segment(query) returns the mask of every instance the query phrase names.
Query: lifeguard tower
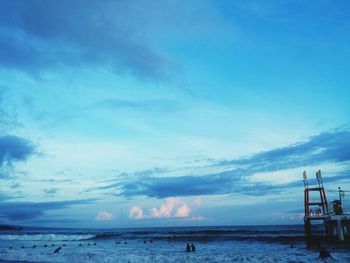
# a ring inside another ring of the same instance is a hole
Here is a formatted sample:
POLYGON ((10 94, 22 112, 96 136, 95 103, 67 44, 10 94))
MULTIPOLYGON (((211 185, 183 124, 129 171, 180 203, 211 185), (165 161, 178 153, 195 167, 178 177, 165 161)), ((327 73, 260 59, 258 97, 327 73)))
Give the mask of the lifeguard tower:
POLYGON ((313 221, 317 221, 322 220, 325 226, 326 234, 329 237, 336 237, 340 241, 344 241, 346 237, 350 232, 350 214, 344 210, 342 196, 345 192, 338 188, 339 194, 339 198, 331 202, 332 206, 332 211, 329 211, 329 204, 327 200, 326 194, 323 183, 322 175, 320 170, 316 172, 316 176, 317 184, 310 187, 307 175, 305 171, 303 172, 304 192, 304 219, 305 233, 308 244, 312 239, 312 230, 311 225, 313 221))

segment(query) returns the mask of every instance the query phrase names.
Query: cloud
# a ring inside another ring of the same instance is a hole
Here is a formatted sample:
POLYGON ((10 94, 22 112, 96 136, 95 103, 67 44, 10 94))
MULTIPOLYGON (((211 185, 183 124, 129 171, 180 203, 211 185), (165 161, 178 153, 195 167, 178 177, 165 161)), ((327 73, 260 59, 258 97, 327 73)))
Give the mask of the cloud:
POLYGON ((105 211, 99 211, 96 216, 95 219, 95 220, 100 221, 111 221, 113 218, 113 214, 109 212, 105 211))
POLYGON ((0 165, 3 165, 4 162, 8 160, 17 161, 25 161, 34 152, 34 148, 33 144, 29 141, 19 137, 15 136, 4 136, 0 137, 0 165))
POLYGON ((201 221, 209 219, 205 217, 198 215, 200 216, 194 216, 187 219, 190 221, 201 221))
POLYGON ((95 200, 91 199, 87 199, 83 200, 72 200, 66 201, 44 202, 0 202, 0 218, 9 220, 14 221, 22 221, 34 219, 40 217, 44 215, 46 211, 63 209, 74 205, 78 205, 90 203, 95 200))
POLYGON ((51 183, 55 184, 62 183, 74 183, 74 180, 68 179, 38 179, 40 180, 36 180, 34 181, 40 182, 51 183))
POLYGON ((145 214, 140 206, 135 206, 131 208, 129 214, 129 218, 135 219, 156 218, 186 218, 190 217, 191 211, 196 208, 202 204, 202 201, 199 197, 189 202, 187 202, 180 198, 169 198, 165 199, 163 203, 158 207, 152 207, 149 214, 145 214))
POLYGON ((49 189, 45 189, 43 190, 47 196, 52 197, 56 196, 54 195, 60 190, 57 188, 51 188, 49 189))
POLYGON ((138 206, 135 206, 131 208, 129 212, 129 218, 138 219, 142 219, 144 218, 144 214, 142 208, 138 206))
POLYGON ((167 177, 143 177, 142 180, 136 179, 129 182, 125 182, 121 186, 122 191, 120 195, 129 196, 145 195, 145 196, 161 198, 179 196, 201 195, 210 194, 219 194, 225 191, 229 191, 235 178, 232 178, 231 171, 222 173, 205 175, 206 176, 189 176, 167 177))
POLYGON ((315 136, 310 137, 308 141, 285 147, 275 149, 255 154, 249 157, 231 160, 222 161, 218 163, 219 166, 226 165, 247 165, 251 171, 275 171, 299 167, 307 165, 318 164, 324 162, 342 162, 350 160, 350 130, 336 130, 329 132, 325 132, 315 136))
POLYGON ((190 209, 188 205, 182 200, 179 198, 167 198, 163 204, 158 208, 154 207, 151 210, 151 217, 155 218, 172 217, 186 217, 189 215, 190 209))
POLYGON ((281 171, 294 168, 302 168, 312 165, 322 165, 322 163, 336 163, 341 164, 346 167, 343 174, 325 179, 333 182, 345 179, 348 175, 350 156, 350 130, 335 130, 310 137, 307 141, 284 147, 258 153, 249 156, 231 160, 226 160, 217 162, 212 166, 221 169, 226 171, 198 176, 187 175, 172 177, 141 176, 134 179, 130 179, 118 184, 118 188, 122 191, 119 194, 127 197, 138 196, 144 196, 160 198, 185 196, 208 195, 238 193, 248 195, 262 196, 268 194, 277 193, 288 188, 299 186, 302 182, 298 181, 283 184, 259 183, 250 181, 248 178, 256 173, 266 172, 281 171))
POLYGON ((167 110, 166 111, 176 110, 177 106, 175 102, 170 100, 135 100, 113 99, 106 99, 97 102, 89 107, 90 108, 95 108, 118 109, 123 109, 128 110, 130 109, 142 111, 147 111, 147 112, 151 111, 155 112, 167 110))
POLYGON ((22 0, 0 1, 0 53, 1 59, 0 66, 7 68, 13 68, 36 74, 47 69, 53 69, 74 67, 78 68, 93 66, 101 66, 120 74, 129 73, 141 78, 161 80, 175 67, 167 58, 152 48, 148 39, 143 32, 144 26, 152 16, 152 10, 149 4, 141 1, 134 3, 127 1, 104 1, 92 0, 88 2, 82 0, 64 1, 55 0, 51 1, 34 0, 29 3, 22 0))
POLYGON ((17 182, 18 183, 14 183, 10 185, 11 190, 12 189, 16 189, 21 187, 21 184, 17 182))
POLYGON ((15 136, 1 136, 0 139, 0 178, 6 178, 11 176, 16 162, 25 161, 34 154, 35 148, 33 144, 28 140, 15 136))
POLYGON ((176 210, 175 217, 188 217, 190 213, 191 210, 187 204, 184 204, 181 206, 176 210))
POLYGON ((105 185, 99 186, 98 186, 86 189, 87 190, 82 191, 82 193, 87 193, 93 191, 113 189, 119 188, 123 185, 125 180, 130 180, 130 178, 145 177, 164 174, 168 172, 171 172, 173 169, 157 167, 153 167, 148 169, 143 170, 139 170, 131 173, 127 172, 117 172, 117 179, 107 180, 109 181, 102 181, 98 183, 102 183, 105 185))

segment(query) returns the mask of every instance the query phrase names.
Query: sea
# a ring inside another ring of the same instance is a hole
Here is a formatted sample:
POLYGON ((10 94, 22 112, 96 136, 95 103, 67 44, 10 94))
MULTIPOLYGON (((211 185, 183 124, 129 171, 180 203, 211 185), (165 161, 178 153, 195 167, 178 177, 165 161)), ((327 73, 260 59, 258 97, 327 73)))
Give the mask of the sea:
POLYGON ((167 262, 259 262, 350 262, 350 249, 346 246, 323 244, 333 257, 325 260, 319 258, 319 253, 316 248, 308 249, 305 244, 304 235, 304 229, 302 225, 290 225, 286 226, 246 226, 190 227, 139 228, 117 229, 75 229, 53 228, 40 228, 26 227, 16 230, 0 230, 0 262, 122 262, 131 263, 142 262, 146 263, 167 262), (195 245, 195 252, 186 252, 186 244, 195 245))

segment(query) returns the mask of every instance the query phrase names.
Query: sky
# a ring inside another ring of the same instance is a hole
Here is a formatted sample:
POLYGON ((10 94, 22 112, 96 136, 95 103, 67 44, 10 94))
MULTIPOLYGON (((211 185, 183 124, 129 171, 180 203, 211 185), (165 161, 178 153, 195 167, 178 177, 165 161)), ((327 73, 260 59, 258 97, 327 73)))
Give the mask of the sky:
POLYGON ((350 190, 350 89, 350 48, 350 5, 348 1, 315 0, 307 1, 179 0, 147 1, 19 0, 0 0, 0 223, 30 226, 99 228, 169 226, 302 224, 303 190, 302 173, 306 169, 311 184, 317 170, 321 169, 329 201, 335 199, 338 186, 350 190))

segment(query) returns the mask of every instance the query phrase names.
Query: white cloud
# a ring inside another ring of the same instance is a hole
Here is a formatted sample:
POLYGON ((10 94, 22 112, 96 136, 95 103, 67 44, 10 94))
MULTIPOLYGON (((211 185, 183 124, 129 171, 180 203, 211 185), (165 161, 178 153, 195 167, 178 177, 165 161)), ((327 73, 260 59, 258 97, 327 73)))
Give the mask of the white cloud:
POLYGON ((96 216, 95 219, 95 220, 100 221, 109 221, 113 219, 113 214, 109 212, 105 211, 99 211, 96 216))
POLYGON ((188 217, 190 213, 191 210, 187 204, 185 204, 183 205, 176 210, 176 212, 175 216, 178 217, 188 217))
POLYGON ((188 220, 193 221, 201 221, 206 220, 208 219, 202 216, 198 215, 199 216, 194 216, 189 218, 188 220))
POLYGON ((162 204, 158 207, 152 207, 149 214, 145 214, 140 206, 135 206, 131 208, 129 213, 129 217, 134 219, 155 218, 190 218, 192 210, 196 208, 202 204, 202 198, 196 198, 188 202, 180 198, 171 197, 173 198, 166 198, 162 204))
POLYGON ((151 217, 157 218, 170 217, 172 216, 174 208, 175 210, 176 208, 176 207, 182 204, 181 200, 178 198, 167 198, 163 204, 158 208, 154 207, 151 210, 151 217))
POLYGON ((138 219, 142 219, 144 218, 144 214, 142 208, 138 206, 135 206, 131 208, 129 212, 129 218, 138 219))
MULTIPOLYGON (((277 184, 290 183, 297 180, 301 180, 302 176, 302 172, 305 170, 311 172, 307 174, 309 178, 315 178, 314 173, 320 169, 319 165, 304 165, 306 166, 276 171, 262 172, 256 173, 246 179, 251 182, 277 184)), ((334 174, 341 173, 344 169, 344 165, 338 163, 324 162, 322 165, 322 171, 327 171, 326 175, 328 176, 334 174)))

